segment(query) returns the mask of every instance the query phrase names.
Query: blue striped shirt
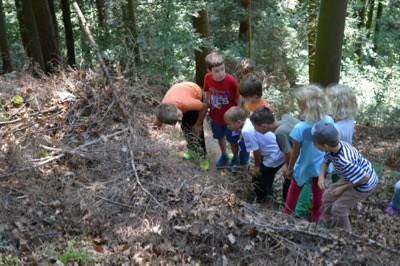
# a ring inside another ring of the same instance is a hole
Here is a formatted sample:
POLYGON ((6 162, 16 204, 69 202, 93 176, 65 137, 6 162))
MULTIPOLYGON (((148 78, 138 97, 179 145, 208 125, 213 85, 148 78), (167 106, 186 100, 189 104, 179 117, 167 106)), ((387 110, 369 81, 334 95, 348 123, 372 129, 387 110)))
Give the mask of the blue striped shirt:
POLYGON ((368 181, 361 184, 353 188, 360 192, 369 192, 377 186, 378 182, 378 177, 373 168, 373 165, 366 159, 363 156, 358 150, 351 145, 343 141, 340 141, 341 147, 336 155, 334 155, 330 152, 326 152, 324 158, 324 162, 328 163, 332 162, 335 168, 335 172, 346 180, 354 184, 358 182, 362 179, 367 175, 370 177, 368 181))

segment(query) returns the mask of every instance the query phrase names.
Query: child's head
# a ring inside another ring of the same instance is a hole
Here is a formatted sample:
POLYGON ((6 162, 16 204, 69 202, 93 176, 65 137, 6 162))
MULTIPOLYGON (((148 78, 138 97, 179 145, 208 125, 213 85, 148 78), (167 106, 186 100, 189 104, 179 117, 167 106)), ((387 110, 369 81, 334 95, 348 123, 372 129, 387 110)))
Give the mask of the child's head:
POLYGON ((263 106, 262 106, 260 107, 259 107, 251 114, 250 119, 256 131, 261 133, 264 134, 270 131, 272 131, 272 127, 275 123, 275 118, 273 114, 267 107, 263 106))
MULTIPOLYGON (((340 142, 339 133, 333 124, 329 123, 319 123, 315 125, 314 125, 311 130, 311 134, 315 145, 317 148, 321 150, 320 146, 321 147, 332 148, 337 146, 340 142)), ((324 150, 326 149, 321 149, 324 150)))
POLYGON ((207 68, 208 71, 212 73, 213 79, 218 82, 223 80, 224 79, 226 75, 224 61, 223 57, 219 54, 215 52, 212 52, 206 56, 205 61, 207 68))
POLYGON ((239 93, 245 102, 252 102, 256 103, 262 96, 262 83, 254 77, 250 77, 243 81, 239 84, 239 93))
POLYGON ((233 106, 235 107, 231 107, 228 111, 226 111, 224 115, 224 119, 227 124, 228 128, 233 131, 237 131, 241 130, 246 119, 246 115, 245 111, 241 108, 237 106, 233 106))
POLYGON ((156 107, 155 112, 155 114, 157 118, 160 122, 164 124, 175 125, 177 122, 182 120, 183 114, 181 110, 177 108, 174 104, 166 103, 161 103, 160 105, 156 107))
POLYGON ((335 120, 336 121, 344 120, 345 119, 354 118, 357 112, 358 105, 357 103, 357 99, 354 93, 348 86, 342 85, 336 84, 338 85, 329 86, 325 91, 328 98, 331 104, 330 113, 335 120))
POLYGON ((309 85, 300 88, 295 91, 295 96, 297 100, 300 109, 302 113, 300 118, 308 122, 315 122, 321 120, 328 113, 329 103, 326 95, 322 89, 316 85, 309 85))

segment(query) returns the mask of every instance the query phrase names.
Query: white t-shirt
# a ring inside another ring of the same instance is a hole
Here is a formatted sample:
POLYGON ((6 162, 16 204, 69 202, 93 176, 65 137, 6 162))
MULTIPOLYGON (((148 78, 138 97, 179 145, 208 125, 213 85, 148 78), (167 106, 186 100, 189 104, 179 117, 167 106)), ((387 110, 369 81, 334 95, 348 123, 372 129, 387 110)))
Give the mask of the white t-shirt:
POLYGON ((263 164, 268 167, 275 168, 283 164, 284 164, 284 154, 280 150, 277 144, 275 134, 271 132, 267 132, 266 134, 262 134, 258 132, 256 132, 249 118, 247 118, 242 129, 242 136, 246 145, 246 149, 248 152, 260 150, 263 158, 263 164))
POLYGON ((354 118, 348 118, 350 119, 341 120, 337 122, 334 123, 334 124, 340 135, 340 140, 343 141, 348 142, 346 143, 352 144, 352 141, 354 130, 355 125, 354 118))

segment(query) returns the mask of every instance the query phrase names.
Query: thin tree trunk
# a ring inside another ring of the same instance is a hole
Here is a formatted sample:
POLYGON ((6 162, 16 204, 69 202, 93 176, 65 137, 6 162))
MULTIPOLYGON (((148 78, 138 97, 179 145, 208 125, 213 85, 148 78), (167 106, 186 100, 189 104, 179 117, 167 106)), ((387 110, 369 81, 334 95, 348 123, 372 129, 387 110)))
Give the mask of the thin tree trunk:
POLYGON ((358 10, 357 14, 358 18, 358 23, 357 25, 358 31, 360 35, 358 39, 358 41, 356 45, 356 52, 358 59, 358 63, 361 64, 362 51, 363 33, 365 25, 365 20, 366 4, 366 0, 358 0, 358 10))
POLYGON ((30 52, 28 48, 28 38, 25 28, 26 30, 26 28, 23 16, 22 7, 22 0, 15 0, 15 4, 16 8, 17 18, 19 25, 19 30, 23 47, 24 47, 25 53, 26 51, 28 57, 31 57, 30 52))
POLYGON ((57 47, 59 47, 59 38, 58 40, 59 33, 58 24, 57 20, 55 7, 54 4, 54 0, 47 0, 49 6, 50 12, 52 19, 54 27, 55 35, 56 36, 57 36, 56 42, 57 40, 57 47))
POLYGON ((128 4, 129 22, 129 27, 132 37, 133 48, 134 54, 134 60, 136 64, 136 65, 140 64, 140 52, 138 40, 137 26, 136 24, 135 11, 134 0, 128 0, 128 4))
POLYGON ((73 30, 71 20, 71 13, 70 9, 69 0, 61 0, 61 4, 65 34, 67 50, 67 58, 68 64, 72 67, 74 67, 76 63, 75 54, 74 41, 73 30))
POLYGON ((104 0, 97 0, 95 1, 96 5, 98 20, 98 24, 100 28, 104 27, 105 18, 104 5, 104 0))
POLYGON ((4 15, 3 4, 2 0, 0 0, 0 39, 1 55, 3 63, 3 72, 7 73, 12 71, 13 69, 12 63, 11 61, 9 48, 6 29, 6 24, 4 15))
POLYGON ((307 25, 308 47, 308 53, 309 63, 308 61, 309 69, 309 82, 313 81, 315 62, 315 53, 317 25, 317 13, 318 11, 317 2, 313 0, 306 0, 308 9, 307 7, 308 12, 307 17, 307 25))
POLYGON ((31 0, 32 2, 33 11, 35 15, 37 29, 45 65, 46 73, 53 72, 60 63, 60 58, 58 46, 58 37, 56 33, 55 27, 53 23, 53 20, 47 0, 31 0))
MULTIPOLYGON (((200 47, 200 50, 195 50, 196 75, 196 82, 201 88, 204 84, 204 77, 207 72, 207 68, 205 62, 205 58, 209 52, 209 50, 207 47, 203 46, 204 47, 200 47)), ((199 11, 197 16, 193 16, 192 19, 193 26, 196 31, 201 34, 201 38, 205 39, 208 38, 209 34, 208 25, 208 15, 207 11, 203 9, 203 10, 199 11)))
POLYGON ((28 1, 22 0, 22 6, 23 18, 25 29, 21 29, 26 33, 27 39, 27 46, 29 53, 33 59, 40 67, 43 72, 47 71, 46 70, 39 38, 36 22, 35 16, 33 10, 32 1, 28 1))
POLYGON ((319 13, 315 60, 315 69, 313 82, 325 86, 339 82, 343 39, 347 5, 347 0, 321 0, 320 12, 319 13))
POLYGON ((240 5, 241 9, 246 11, 246 16, 244 16, 240 19, 239 26, 239 40, 243 42, 246 42, 248 39, 249 23, 248 16, 248 12, 249 0, 240 0, 240 5))
POLYGON ((376 52, 378 47, 378 40, 380 31, 381 21, 383 10, 383 5, 382 0, 379 0, 378 2, 378 6, 376 18, 375 30, 374 37, 374 45, 373 49, 375 53, 376 52))
POLYGON ((372 27, 373 18, 375 6, 375 1, 373 0, 369 0, 369 1, 368 19, 366 24, 367 34, 367 38, 369 39, 371 35, 372 27))

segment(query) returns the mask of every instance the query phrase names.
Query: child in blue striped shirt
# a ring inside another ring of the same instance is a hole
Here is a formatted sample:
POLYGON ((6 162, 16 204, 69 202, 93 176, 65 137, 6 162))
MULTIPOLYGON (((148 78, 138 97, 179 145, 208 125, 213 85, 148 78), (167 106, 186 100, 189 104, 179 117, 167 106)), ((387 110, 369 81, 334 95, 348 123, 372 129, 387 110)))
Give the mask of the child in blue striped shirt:
POLYGON ((339 181, 333 184, 323 193, 322 204, 323 215, 329 227, 336 226, 351 232, 351 225, 349 219, 349 209, 368 196, 374 191, 378 183, 378 177, 373 168, 372 164, 362 156, 358 150, 346 142, 340 140, 339 133, 333 124, 325 123, 319 123, 312 128, 311 132, 316 148, 325 153, 324 160, 321 166, 318 184, 322 190, 325 186, 325 174, 330 162, 334 165, 335 171, 341 178, 339 181))

